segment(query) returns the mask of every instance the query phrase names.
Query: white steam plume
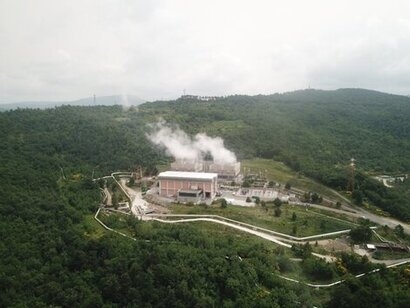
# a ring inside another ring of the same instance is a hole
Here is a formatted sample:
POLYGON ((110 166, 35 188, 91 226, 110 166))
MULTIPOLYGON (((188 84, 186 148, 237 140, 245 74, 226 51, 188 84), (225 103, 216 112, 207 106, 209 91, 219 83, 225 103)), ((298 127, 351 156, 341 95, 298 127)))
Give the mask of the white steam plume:
POLYGON ((150 134, 147 134, 148 139, 155 144, 164 147, 169 155, 173 156, 176 160, 184 160, 197 161, 202 160, 207 153, 210 153, 216 163, 233 163, 237 162, 235 154, 231 151, 225 148, 223 139, 219 137, 214 138, 208 136, 204 133, 196 134, 193 139, 183 131, 177 127, 173 128, 164 121, 159 121, 159 122, 151 126, 152 130, 150 134))

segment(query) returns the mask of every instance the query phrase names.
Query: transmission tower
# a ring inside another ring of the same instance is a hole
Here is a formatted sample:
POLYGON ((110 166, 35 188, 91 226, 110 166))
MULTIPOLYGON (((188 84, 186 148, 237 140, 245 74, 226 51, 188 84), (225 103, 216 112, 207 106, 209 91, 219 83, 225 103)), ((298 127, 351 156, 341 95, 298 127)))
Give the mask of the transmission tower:
POLYGON ((355 159, 353 158, 351 158, 350 163, 348 169, 348 177, 347 192, 352 192, 354 191, 355 177, 355 168, 356 170, 355 159))

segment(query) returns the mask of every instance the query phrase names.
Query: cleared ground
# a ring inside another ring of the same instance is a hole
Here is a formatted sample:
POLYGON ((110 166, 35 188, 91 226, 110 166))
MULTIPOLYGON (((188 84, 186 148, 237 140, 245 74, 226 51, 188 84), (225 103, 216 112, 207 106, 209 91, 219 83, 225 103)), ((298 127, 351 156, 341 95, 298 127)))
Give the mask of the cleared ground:
POLYGON ((250 170, 250 173, 265 175, 269 181, 273 181, 279 183, 283 185, 288 182, 292 185, 291 186, 302 190, 315 192, 321 195, 330 197, 336 201, 343 201, 340 197, 335 194, 332 190, 323 185, 292 170, 281 162, 265 159, 256 158, 258 159, 245 160, 241 162, 242 166, 242 170, 250 170))

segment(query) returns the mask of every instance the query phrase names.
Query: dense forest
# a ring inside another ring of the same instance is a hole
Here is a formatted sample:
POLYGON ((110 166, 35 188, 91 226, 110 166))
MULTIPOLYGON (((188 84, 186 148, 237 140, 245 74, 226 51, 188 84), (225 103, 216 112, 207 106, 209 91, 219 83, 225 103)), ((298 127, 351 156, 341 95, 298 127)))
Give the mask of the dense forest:
POLYGON ((404 184, 396 189, 388 190, 367 176, 373 172, 406 173, 410 168, 409 122, 410 102, 408 98, 360 90, 343 90, 328 92, 310 90, 279 95, 250 97, 233 96, 212 102, 186 101, 156 102, 125 110, 120 107, 78 107, 66 106, 44 110, 19 109, 0 113, 0 306, 31 307, 61 306, 102 307, 203 307, 218 306, 281 307, 340 306, 404 307, 410 305, 408 269, 385 270, 361 280, 353 278, 330 291, 316 291, 303 285, 287 282, 273 274, 281 263, 280 259, 275 258, 269 245, 235 234, 223 236, 193 226, 164 228, 156 224, 145 230, 135 221, 137 230, 145 236, 139 242, 107 233, 95 234, 92 217, 101 201, 100 191, 92 179, 119 170, 131 170, 143 165, 146 173, 155 173, 157 164, 167 159, 147 141, 145 134, 149 129, 148 124, 163 118, 191 133, 202 131, 223 137, 227 146, 241 158, 256 156, 284 161, 293 168, 342 191, 346 185, 346 165, 351 156, 357 158, 358 168, 357 188, 363 196, 362 201, 368 200, 381 207, 396 205, 399 210, 390 209, 393 214, 409 219, 408 187, 404 184), (246 256, 244 263, 230 257, 238 255, 246 256))

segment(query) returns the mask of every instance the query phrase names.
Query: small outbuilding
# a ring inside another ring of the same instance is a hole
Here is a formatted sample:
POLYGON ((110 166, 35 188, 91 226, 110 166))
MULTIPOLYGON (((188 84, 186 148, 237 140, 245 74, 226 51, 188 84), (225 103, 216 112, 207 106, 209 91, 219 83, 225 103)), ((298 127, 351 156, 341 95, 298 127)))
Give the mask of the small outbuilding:
POLYGON ((366 248, 369 250, 376 250, 376 246, 373 244, 366 244, 366 248))

